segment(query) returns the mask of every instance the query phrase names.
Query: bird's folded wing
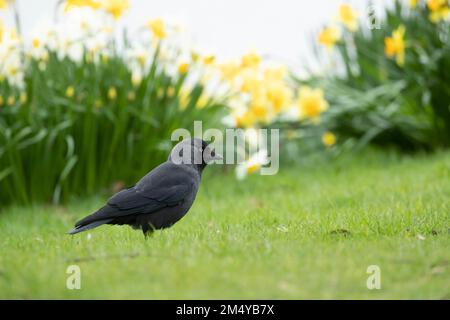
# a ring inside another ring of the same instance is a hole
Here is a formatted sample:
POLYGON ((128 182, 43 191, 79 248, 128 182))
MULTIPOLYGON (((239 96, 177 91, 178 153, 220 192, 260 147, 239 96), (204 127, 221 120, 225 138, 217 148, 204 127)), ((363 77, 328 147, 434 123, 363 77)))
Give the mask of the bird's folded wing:
POLYGON ((149 214, 165 207, 173 206, 183 201, 192 186, 187 184, 178 184, 170 186, 150 188, 144 192, 135 186, 121 191, 110 198, 107 204, 95 213, 77 222, 75 226, 85 225, 99 220, 112 219, 136 214, 145 213, 149 214))
POLYGON ((122 210, 131 210, 145 207, 149 211, 157 210, 162 207, 171 206, 178 204, 184 199, 190 188, 190 186, 186 184, 180 184, 171 186, 152 188, 149 190, 142 190, 135 186, 131 188, 123 190, 118 193, 111 198, 109 200, 107 204, 112 207, 122 210))

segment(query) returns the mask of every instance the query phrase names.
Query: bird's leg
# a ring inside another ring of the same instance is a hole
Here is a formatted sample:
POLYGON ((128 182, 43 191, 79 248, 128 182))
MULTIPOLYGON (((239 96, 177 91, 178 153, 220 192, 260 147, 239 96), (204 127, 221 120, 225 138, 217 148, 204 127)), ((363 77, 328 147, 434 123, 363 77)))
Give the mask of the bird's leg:
POLYGON ((150 234, 151 237, 152 233, 153 235, 154 229, 150 224, 144 224, 140 227, 142 227, 142 231, 144 235, 145 239, 147 239, 150 234))

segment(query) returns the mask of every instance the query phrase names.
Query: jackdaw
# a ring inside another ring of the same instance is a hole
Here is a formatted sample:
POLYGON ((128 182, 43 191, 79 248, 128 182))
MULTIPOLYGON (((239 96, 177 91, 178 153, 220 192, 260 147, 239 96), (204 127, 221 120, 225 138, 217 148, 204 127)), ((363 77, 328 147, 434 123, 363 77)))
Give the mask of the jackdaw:
POLYGON ((155 168, 146 175, 134 186, 123 190, 112 196, 104 207, 77 222, 74 229, 67 233, 74 234, 88 230, 104 224, 115 225, 129 225, 136 229, 141 228, 145 236, 156 229, 168 228, 181 219, 191 207, 195 199, 201 179, 202 172, 207 165, 213 161, 222 159, 206 142, 200 139, 195 138, 181 141, 172 149, 167 161, 155 168))

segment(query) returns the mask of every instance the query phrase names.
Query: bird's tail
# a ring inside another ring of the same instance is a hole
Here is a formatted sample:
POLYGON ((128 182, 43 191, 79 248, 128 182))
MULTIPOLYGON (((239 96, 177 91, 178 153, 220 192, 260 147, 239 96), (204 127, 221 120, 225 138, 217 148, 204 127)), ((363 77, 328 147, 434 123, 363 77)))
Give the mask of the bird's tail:
POLYGON ((105 219, 96 221, 86 224, 77 224, 75 228, 68 232, 68 234, 74 235, 75 234, 89 230, 112 221, 112 219, 105 219))

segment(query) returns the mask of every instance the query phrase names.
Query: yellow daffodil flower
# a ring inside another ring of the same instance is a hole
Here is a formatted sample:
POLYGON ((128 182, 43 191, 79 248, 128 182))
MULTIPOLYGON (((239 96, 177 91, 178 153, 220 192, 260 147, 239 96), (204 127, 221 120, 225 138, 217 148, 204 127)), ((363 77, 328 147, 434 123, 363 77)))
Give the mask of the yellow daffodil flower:
POLYGON ((180 63, 178 67, 178 71, 181 75, 185 75, 188 71, 189 67, 189 64, 187 62, 184 62, 180 63))
POLYGON ((73 86, 69 86, 68 88, 67 86, 66 93, 66 97, 71 98, 74 96, 75 92, 75 90, 73 86))
POLYGON ((190 100, 190 96, 191 90, 186 88, 181 88, 178 95, 179 106, 180 110, 183 110, 187 108, 189 104, 190 100))
POLYGON ((409 0, 409 6, 412 8, 416 8, 417 5, 419 0, 409 0))
POLYGON ((319 34, 318 39, 319 43, 330 49, 340 40, 341 36, 341 34, 339 28, 335 26, 328 26, 324 28, 323 28, 321 32, 319 34))
POLYGON ((244 110, 246 111, 234 112, 232 115, 233 119, 235 123, 235 127, 240 128, 245 128, 252 127, 256 122, 256 120, 253 114, 253 113, 248 110, 244 110))
POLYGON ((241 64, 242 68, 257 68, 259 65, 261 61, 261 57, 255 52, 253 51, 251 51, 249 52, 243 56, 242 55, 241 64))
POLYGON ((358 29, 358 14, 350 5, 346 4, 342 4, 339 9, 339 20, 349 31, 354 32, 358 29))
POLYGON ((274 65, 276 66, 272 66, 265 68, 264 73, 264 80, 267 81, 281 81, 286 77, 287 71, 286 66, 282 65, 274 65))
POLYGON ((136 59, 140 67, 144 68, 146 64, 148 56, 146 51, 143 50, 136 53, 136 59))
POLYGON ((10 4, 14 2, 14 0, 0 0, 0 10, 5 9, 7 9, 9 5, 10 4))
POLYGON ((203 93, 199 98, 196 105, 196 108, 201 109, 205 108, 208 104, 210 100, 210 97, 203 93))
POLYGON ((218 68, 220 72, 222 79, 229 82, 233 82, 238 76, 240 71, 240 67, 239 63, 233 60, 232 60, 225 62, 218 65, 218 68))
POLYGON ((246 93, 250 93, 258 91, 258 89, 262 87, 263 84, 260 78, 258 72, 248 70, 242 74, 241 77, 241 85, 240 89, 241 91, 246 93))
POLYGON ((274 112, 278 113, 280 112, 289 105, 292 98, 292 92, 290 88, 286 86, 283 82, 276 82, 269 84, 266 90, 267 100, 272 104, 274 112))
POLYGON ((38 49, 39 48, 41 43, 39 39, 37 38, 33 38, 32 41, 32 47, 36 49, 38 49))
POLYGON ((20 95, 19 99, 21 104, 22 104, 22 105, 27 103, 28 99, 27 93, 26 92, 22 92, 20 95))
POLYGON ((331 132, 327 131, 329 132, 325 132, 322 136, 322 142, 326 147, 330 147, 334 145, 336 145, 335 144, 337 140, 336 136, 331 132))
POLYGON ((7 104, 8 106, 12 106, 14 105, 16 100, 14 96, 9 96, 7 100, 7 104))
POLYGON ((429 17, 432 22, 436 23, 442 20, 448 20, 450 17, 450 8, 448 4, 447 0, 428 0, 427 5, 427 6, 430 11, 430 13, 429 17))
POLYGON ((200 57, 199 53, 195 51, 191 51, 190 55, 191 57, 192 62, 194 62, 194 63, 198 61, 200 57))
POLYGON ((129 7, 129 1, 127 0, 103 0, 102 4, 102 8, 108 13, 116 20, 120 18, 129 7))
POLYGON ((236 175, 239 180, 243 179, 249 174, 255 173, 259 171, 260 170, 262 166, 266 165, 269 161, 268 157, 267 152, 266 150, 261 150, 256 153, 250 156, 250 158, 242 163, 238 164, 237 168, 236 169, 236 175))
POLYGON ((173 86, 169 86, 167 89, 166 93, 169 98, 170 96, 170 98, 174 96, 176 92, 175 88, 173 86))
POLYGON ((445 0, 428 0, 427 2, 427 6, 430 11, 436 11, 438 10, 448 2, 445 0))
POLYGON ((299 90, 298 104, 300 116, 314 119, 319 117, 321 113, 322 113, 328 109, 328 102, 324 98, 324 94, 323 90, 319 88, 317 89, 313 89, 306 86, 302 86, 299 90))
POLYGON ((111 100, 115 100, 116 99, 118 94, 117 95, 117 91, 115 87, 110 87, 107 94, 109 99, 111 100))
POLYGON ((215 61, 215 56, 210 54, 209 55, 205 55, 203 58, 203 63, 206 65, 212 65, 215 61))
POLYGON ((142 75, 140 73, 134 72, 133 74, 132 72, 131 78, 131 82, 134 87, 136 87, 140 86, 140 85, 142 81, 142 75))
POLYGON ((95 10, 99 9, 101 6, 101 5, 98 1, 94 0, 66 0, 64 9, 66 12, 70 10, 71 9, 78 7, 87 7, 91 8, 95 10))
POLYGON ((253 117, 256 122, 264 122, 264 123, 268 122, 270 114, 266 104, 265 103, 256 101, 252 103, 253 104, 249 107, 249 111, 253 117))
POLYGON ((397 64, 401 66, 404 64, 405 52, 405 42, 404 38, 406 29, 402 24, 395 30, 394 30, 391 37, 385 37, 384 41, 385 43, 385 54, 390 58, 395 57, 397 64))
POLYGON ((164 21, 160 18, 155 19, 147 21, 147 26, 152 33, 152 34, 157 40, 161 40, 165 38, 166 38, 167 34, 165 25, 164 21))

